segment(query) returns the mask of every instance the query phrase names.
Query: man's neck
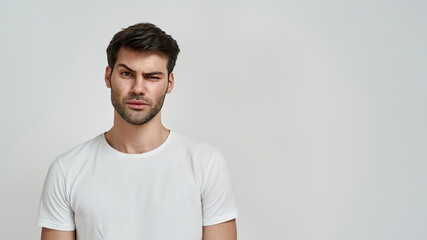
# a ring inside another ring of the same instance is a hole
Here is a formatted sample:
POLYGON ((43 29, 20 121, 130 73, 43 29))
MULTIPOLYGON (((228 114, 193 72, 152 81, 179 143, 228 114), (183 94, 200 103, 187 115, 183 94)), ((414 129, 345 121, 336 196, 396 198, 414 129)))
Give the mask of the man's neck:
POLYGON ((138 154, 150 151, 160 146, 167 138, 169 136, 170 130, 167 129, 162 125, 160 112, 148 122, 142 125, 135 125, 128 123, 115 112, 114 119, 114 125, 109 131, 105 133, 105 137, 110 146, 117 150, 121 152, 132 154, 138 154))

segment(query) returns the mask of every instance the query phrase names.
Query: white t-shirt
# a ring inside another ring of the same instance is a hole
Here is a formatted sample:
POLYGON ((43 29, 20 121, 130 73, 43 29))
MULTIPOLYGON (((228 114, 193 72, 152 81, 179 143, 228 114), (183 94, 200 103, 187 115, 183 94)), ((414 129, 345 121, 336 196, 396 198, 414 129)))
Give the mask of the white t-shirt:
POLYGON ((38 224, 47 228, 68 231, 76 230, 77 239, 82 240, 111 239, 188 240, 202 240, 202 226, 218 224, 238 217, 238 211, 236 206, 229 174, 224 158, 216 148, 205 143, 171 131, 166 141, 154 150, 140 154, 128 154, 117 151, 109 145, 102 134, 78 146, 59 156, 50 166, 43 188, 39 209, 38 224))

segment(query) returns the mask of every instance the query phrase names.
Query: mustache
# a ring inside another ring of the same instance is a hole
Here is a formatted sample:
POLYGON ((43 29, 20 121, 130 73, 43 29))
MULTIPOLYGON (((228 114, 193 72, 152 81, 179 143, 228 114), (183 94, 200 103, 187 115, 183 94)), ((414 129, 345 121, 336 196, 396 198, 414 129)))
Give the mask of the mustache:
POLYGON ((131 95, 125 98, 124 101, 136 100, 140 100, 145 102, 151 104, 151 101, 149 99, 145 98, 141 95, 138 95, 134 94, 132 95, 131 95))

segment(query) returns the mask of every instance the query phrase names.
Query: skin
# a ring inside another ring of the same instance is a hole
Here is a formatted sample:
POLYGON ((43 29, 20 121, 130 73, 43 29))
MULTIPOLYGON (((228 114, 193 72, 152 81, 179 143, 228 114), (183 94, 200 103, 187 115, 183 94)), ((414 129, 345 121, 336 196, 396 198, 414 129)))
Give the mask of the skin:
MULTIPOLYGON (((167 72, 167 56, 160 53, 152 52, 141 53, 124 48, 121 48, 118 55, 113 71, 109 66, 106 67, 105 78, 106 87, 111 88, 111 100, 115 108, 114 115, 114 125, 105 135, 107 141, 112 147, 121 152, 132 154, 137 154, 150 151, 161 145, 168 137, 170 130, 165 128, 161 121, 161 110, 165 95, 171 93, 174 85, 174 74, 167 72), (144 109, 136 109, 125 102, 136 99, 142 100, 148 104, 144 109)), ((203 240, 236 240, 237 236, 236 223, 234 219, 223 223, 203 227, 203 240)), ((44 228, 42 228, 41 240, 75 240, 75 231, 61 231, 44 228)))
POLYGON ((75 231, 60 231, 46 228, 42 228, 41 239, 42 240, 75 240, 75 231))
POLYGON ((204 226, 203 229, 203 240, 237 240, 237 232, 236 223, 235 219, 229 221, 209 226, 204 226))

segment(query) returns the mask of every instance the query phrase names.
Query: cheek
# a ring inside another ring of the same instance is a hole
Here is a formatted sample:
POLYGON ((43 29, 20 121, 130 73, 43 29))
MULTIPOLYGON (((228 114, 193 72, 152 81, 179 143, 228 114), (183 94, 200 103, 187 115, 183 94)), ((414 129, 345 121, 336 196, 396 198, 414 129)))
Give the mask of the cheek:
POLYGON ((166 94, 167 90, 167 86, 161 85, 163 86, 160 86, 152 91, 153 95, 154 93, 153 97, 156 97, 158 99, 162 97, 166 94))
POLYGON ((126 85, 122 84, 118 84, 117 82, 113 82, 113 84, 111 88, 117 95, 123 95, 128 93, 128 89, 129 89, 126 85))
POLYGON ((113 83, 112 87, 111 88, 111 97, 117 100, 121 100, 120 99, 125 97, 126 95, 127 97, 127 93, 123 88, 123 86, 118 86, 118 85, 113 83))
POLYGON ((116 101, 117 102, 120 98, 120 96, 117 91, 113 86, 111 89, 111 97, 112 101, 116 101))

